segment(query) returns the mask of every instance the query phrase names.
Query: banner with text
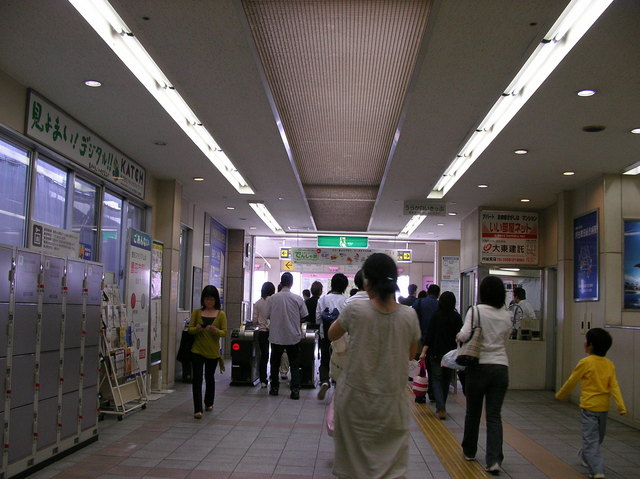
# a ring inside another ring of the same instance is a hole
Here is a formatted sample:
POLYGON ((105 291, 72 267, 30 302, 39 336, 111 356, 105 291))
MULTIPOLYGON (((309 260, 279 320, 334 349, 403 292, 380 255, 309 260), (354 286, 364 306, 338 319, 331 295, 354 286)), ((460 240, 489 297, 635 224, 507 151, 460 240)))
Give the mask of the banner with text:
POLYGON ((501 264, 538 265, 538 240, 539 236, 538 213, 532 212, 491 211, 486 210, 481 212, 480 221, 481 234, 480 249, 480 263, 501 264))
POLYGON ((131 347, 135 350, 139 368, 142 372, 146 371, 149 353, 148 344, 149 335, 150 307, 151 260, 152 248, 152 239, 148 234, 130 228, 128 232, 128 246, 127 250, 125 300, 132 332, 131 347))
POLYGON ((140 198, 144 199, 146 170, 116 149, 90 130, 35 92, 29 89, 29 96, 28 109, 25 128, 25 134, 65 156, 71 160, 103 178, 108 180, 140 198))

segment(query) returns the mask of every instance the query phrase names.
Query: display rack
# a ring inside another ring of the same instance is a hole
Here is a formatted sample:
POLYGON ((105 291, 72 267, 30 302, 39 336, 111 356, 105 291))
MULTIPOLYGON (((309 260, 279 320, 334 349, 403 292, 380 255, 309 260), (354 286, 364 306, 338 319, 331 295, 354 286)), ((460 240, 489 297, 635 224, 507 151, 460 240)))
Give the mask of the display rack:
POLYGON ((117 286, 105 286, 105 299, 102 310, 102 327, 100 333, 100 370, 101 374, 99 387, 100 395, 100 414, 116 415, 120 421, 127 414, 139 409, 145 409, 148 399, 146 393, 145 380, 138 364, 136 356, 126 344, 125 338, 127 334, 135 334, 127 332, 127 315, 126 308, 119 300, 119 294, 117 286))

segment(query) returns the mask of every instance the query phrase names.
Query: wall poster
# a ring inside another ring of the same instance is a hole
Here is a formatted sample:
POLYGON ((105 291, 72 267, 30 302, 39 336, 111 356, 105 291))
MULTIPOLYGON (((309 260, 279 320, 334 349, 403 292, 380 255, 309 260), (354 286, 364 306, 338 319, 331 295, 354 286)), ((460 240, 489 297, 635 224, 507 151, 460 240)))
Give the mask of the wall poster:
POLYGON ((147 365, 149 357, 149 348, 150 296, 152 240, 148 234, 130 228, 128 234, 126 272, 125 302, 131 327, 131 346, 134 351, 141 372, 147 371, 147 365))
POLYGON ((599 275, 598 252, 598 211, 596 210, 574 219, 573 229, 574 255, 574 301, 597 301, 599 298, 599 275))
POLYGON ((538 213, 534 212, 500 211, 482 210, 480 217, 480 263, 493 264, 538 265, 538 240, 539 236, 538 213))
POLYGON ((624 299, 623 304, 624 309, 640 310, 640 221, 624 221, 624 299))
POLYGON ((221 302, 224 306, 224 289, 225 265, 227 233, 227 229, 210 216, 206 214, 205 219, 204 255, 203 262, 203 286, 208 285, 213 285, 218 289, 221 302))

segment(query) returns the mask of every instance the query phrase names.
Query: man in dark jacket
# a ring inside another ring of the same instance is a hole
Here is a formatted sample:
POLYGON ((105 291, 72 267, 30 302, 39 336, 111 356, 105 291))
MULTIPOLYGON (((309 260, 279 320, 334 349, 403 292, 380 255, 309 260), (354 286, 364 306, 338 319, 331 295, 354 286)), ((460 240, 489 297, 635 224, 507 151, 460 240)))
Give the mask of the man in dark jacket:
MULTIPOLYGON (((438 300, 440 293, 440 287, 434 283, 428 286, 426 297, 414 302, 412 307, 416 310, 420 324, 421 334, 422 338, 426 337, 431 318, 438 307, 438 300)), ((427 351, 426 364, 427 373, 430 377, 431 371, 429 354, 427 351)), ((432 402, 434 399, 433 393, 429 384, 427 395, 432 402)), ((422 403, 427 401, 423 395, 422 397, 416 397, 416 402, 422 403)), ((421 346, 418 351, 422 350, 421 346)))

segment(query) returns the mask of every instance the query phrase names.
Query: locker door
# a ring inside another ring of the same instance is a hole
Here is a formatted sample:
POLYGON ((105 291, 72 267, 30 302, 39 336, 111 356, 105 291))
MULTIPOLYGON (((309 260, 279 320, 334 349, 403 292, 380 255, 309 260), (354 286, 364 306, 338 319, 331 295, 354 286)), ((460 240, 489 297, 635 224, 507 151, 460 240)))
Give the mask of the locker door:
POLYGON ((47 351, 58 350, 60 349, 61 332, 60 330, 62 317, 62 311, 61 304, 43 304, 42 328, 41 341, 41 352, 47 351))
POLYGON ((65 260, 61 258, 49 256, 44 256, 43 263, 43 272, 44 296, 43 303, 51 303, 60 304, 62 299, 62 281, 64 272, 65 260))
POLYGON ((67 260, 67 267, 66 282, 68 290, 67 295, 67 304, 82 304, 82 298, 85 270, 85 266, 84 262, 77 260, 67 260))
POLYGON ((9 271, 11 270, 13 258, 13 249, 2 246, 0 246, 0 303, 9 303, 9 296, 10 286, 8 278, 9 278, 9 271))
POLYGON ((37 303, 38 299, 38 277, 40 273, 41 263, 41 258, 40 254, 21 250, 18 250, 16 256, 15 285, 15 303, 37 303))
POLYGON ((15 308, 13 346, 13 356, 24 354, 34 353, 35 349, 36 327, 38 310, 36 304, 20 303, 16 303, 15 308))

